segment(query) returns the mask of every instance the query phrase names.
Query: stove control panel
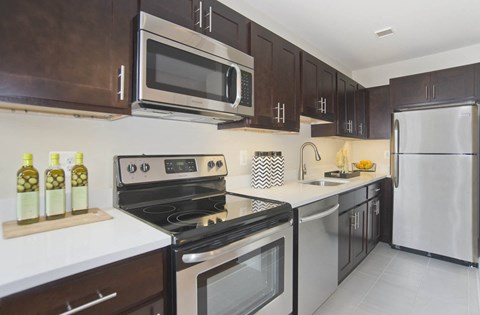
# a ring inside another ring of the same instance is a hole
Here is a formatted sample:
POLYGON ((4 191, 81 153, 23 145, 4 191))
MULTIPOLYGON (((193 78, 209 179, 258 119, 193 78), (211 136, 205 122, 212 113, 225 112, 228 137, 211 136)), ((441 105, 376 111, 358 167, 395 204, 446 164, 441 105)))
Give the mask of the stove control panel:
POLYGON ((140 184, 154 182, 176 180, 218 176, 223 177, 228 174, 224 155, 188 155, 183 156, 175 155, 168 156, 141 155, 137 156, 114 156, 114 170, 117 186, 133 184, 140 184))

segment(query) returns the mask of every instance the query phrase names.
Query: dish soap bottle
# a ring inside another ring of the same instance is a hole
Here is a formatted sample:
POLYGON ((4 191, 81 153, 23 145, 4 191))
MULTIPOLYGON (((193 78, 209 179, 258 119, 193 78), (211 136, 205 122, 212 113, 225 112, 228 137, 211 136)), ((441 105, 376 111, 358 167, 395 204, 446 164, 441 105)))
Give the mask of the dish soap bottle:
POLYGON ((22 225, 39 222, 39 173, 33 166, 33 155, 29 153, 22 155, 22 166, 17 173, 17 224, 22 225))
POLYGON ((83 164, 83 155, 80 151, 75 154, 75 164, 71 171, 71 193, 72 215, 80 214, 88 213, 88 173, 87 169, 83 164))
POLYGON ((64 170, 60 167, 59 162, 59 153, 50 153, 50 164, 49 168, 45 172, 45 212, 47 220, 57 219, 65 217, 65 210, 66 206, 65 199, 65 175, 64 170))

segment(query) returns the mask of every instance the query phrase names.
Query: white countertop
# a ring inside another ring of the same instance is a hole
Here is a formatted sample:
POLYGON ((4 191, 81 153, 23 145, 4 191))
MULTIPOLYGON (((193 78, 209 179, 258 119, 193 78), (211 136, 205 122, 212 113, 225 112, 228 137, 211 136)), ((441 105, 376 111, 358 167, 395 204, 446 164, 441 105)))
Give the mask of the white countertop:
POLYGON ((336 186, 320 186, 304 184, 298 181, 291 181, 287 182, 282 186, 278 186, 265 189, 244 188, 230 189, 229 192, 252 196, 269 199, 282 201, 290 203, 294 208, 350 190, 359 187, 364 186, 384 178, 388 175, 375 172, 373 173, 361 173, 361 176, 346 179, 326 178, 322 177, 305 179, 306 182, 318 179, 323 179, 333 181, 347 181, 347 183, 336 186))
POLYGON ((112 209, 104 209, 114 219, 21 237, 6 240, 0 237, 0 297, 5 296, 39 285, 113 262, 161 248, 171 244, 171 236, 144 223, 119 210, 111 208, 112 209))

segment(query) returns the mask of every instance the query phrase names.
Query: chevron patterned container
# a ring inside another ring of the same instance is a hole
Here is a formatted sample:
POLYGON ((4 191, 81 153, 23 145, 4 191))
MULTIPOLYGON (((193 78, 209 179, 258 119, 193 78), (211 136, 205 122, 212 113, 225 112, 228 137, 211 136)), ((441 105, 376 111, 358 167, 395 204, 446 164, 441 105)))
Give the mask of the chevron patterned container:
POLYGON ((271 164, 272 160, 270 156, 271 153, 269 152, 256 151, 252 161, 251 184, 252 188, 258 188, 263 189, 271 187, 271 164))
POLYGON ((271 166, 271 186, 282 186, 284 182, 285 166, 285 160, 283 156, 282 157, 282 152, 272 152, 271 159, 272 159, 271 166))

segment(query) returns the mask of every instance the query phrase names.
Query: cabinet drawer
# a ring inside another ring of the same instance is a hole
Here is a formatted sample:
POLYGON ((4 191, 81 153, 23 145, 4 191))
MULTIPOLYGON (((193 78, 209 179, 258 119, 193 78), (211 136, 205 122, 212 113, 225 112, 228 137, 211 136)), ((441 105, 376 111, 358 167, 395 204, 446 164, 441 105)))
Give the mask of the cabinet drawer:
POLYGON ((105 301, 86 309, 78 314, 117 314, 154 298, 162 296, 164 287, 164 262, 165 256, 164 251, 160 250, 141 255, 87 271, 23 291, 0 299, 0 314, 59 314, 67 311, 67 303, 72 309, 93 301, 100 299, 99 292, 103 296, 105 301))
POLYGON ((380 194, 381 194, 381 182, 379 181, 372 184, 368 185, 367 190, 367 199, 370 199, 380 194))
POLYGON ((367 194, 366 191, 366 187, 362 187, 353 191, 347 192, 339 195, 339 205, 340 203, 339 213, 341 213, 354 207, 358 205, 367 200, 366 198, 367 194))

